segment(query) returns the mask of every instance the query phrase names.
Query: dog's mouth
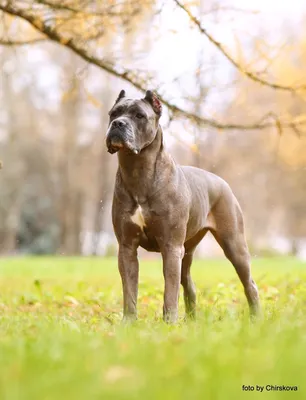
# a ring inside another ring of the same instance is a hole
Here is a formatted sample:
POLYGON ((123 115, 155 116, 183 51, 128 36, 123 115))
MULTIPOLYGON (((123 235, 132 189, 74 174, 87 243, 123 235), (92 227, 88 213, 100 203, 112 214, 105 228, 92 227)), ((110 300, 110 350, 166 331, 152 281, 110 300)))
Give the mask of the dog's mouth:
POLYGON ((125 149, 131 152, 136 155, 139 154, 139 150, 134 147, 130 142, 126 141, 126 142, 121 139, 122 138, 115 137, 108 140, 107 138, 107 147, 108 151, 110 154, 114 154, 123 149, 125 149))
POLYGON ((114 154, 118 152, 120 149, 124 147, 123 144, 124 143, 117 142, 119 143, 114 142, 113 144, 113 142, 107 146, 108 150, 108 151, 110 154, 114 154))

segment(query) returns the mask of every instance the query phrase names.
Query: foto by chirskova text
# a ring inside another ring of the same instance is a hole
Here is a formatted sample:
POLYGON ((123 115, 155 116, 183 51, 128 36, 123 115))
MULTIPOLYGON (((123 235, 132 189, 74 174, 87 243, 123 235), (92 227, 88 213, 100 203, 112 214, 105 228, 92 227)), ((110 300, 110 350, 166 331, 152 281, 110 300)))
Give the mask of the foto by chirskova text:
POLYGON ((298 390, 298 386, 290 385, 276 385, 269 384, 265 385, 242 385, 242 390, 245 391, 255 391, 259 392, 270 391, 296 391, 298 390))

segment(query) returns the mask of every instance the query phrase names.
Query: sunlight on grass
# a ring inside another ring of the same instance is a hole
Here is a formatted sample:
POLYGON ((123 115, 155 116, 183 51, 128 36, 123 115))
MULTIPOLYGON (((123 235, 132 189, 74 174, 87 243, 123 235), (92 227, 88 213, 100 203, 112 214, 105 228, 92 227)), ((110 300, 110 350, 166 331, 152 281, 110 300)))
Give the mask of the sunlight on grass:
POLYGON ((264 320, 254 325, 249 325, 247 307, 242 288, 232 268, 226 260, 196 261, 193 269, 198 295, 198 321, 193 323, 184 322, 183 300, 180 300, 180 323, 176 326, 167 326, 161 321, 163 282, 160 262, 146 261, 141 262, 139 298, 139 320, 132 326, 121 326, 121 285, 115 259, 83 258, 17 258, 0 260, 0 308, 1 312, 0 335, 0 399, 130 399, 222 399, 255 397, 277 399, 293 397, 300 399, 306 398, 304 379, 304 360, 306 352, 306 290, 305 285, 306 265, 291 258, 262 260, 255 260, 253 264, 254 276, 258 283, 264 310, 264 320), (256 385, 298 385, 298 392, 268 391, 256 394, 256 385), (249 393, 242 391, 242 385, 255 385, 255 393, 249 393))

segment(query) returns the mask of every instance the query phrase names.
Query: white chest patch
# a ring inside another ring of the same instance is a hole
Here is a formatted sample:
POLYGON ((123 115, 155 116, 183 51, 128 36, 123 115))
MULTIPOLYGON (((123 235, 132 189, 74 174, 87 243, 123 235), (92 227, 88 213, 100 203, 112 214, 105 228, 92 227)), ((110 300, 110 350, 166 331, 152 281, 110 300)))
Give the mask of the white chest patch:
POLYGON ((139 204, 135 212, 131 217, 132 222, 137 225, 143 230, 144 226, 145 226, 145 222, 144 217, 142 211, 142 209, 140 205, 139 204))

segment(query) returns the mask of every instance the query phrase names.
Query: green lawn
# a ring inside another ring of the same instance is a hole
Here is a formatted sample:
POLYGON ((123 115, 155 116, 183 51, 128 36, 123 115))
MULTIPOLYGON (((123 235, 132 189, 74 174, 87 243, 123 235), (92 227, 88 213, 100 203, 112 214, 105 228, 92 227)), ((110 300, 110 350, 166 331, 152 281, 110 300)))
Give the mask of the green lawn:
POLYGON ((180 302, 180 323, 176 326, 168 326, 161 322, 163 286, 161 263, 143 260, 141 264, 139 298, 139 322, 130 326, 121 326, 121 284, 115 259, 83 258, 13 258, 0 260, 0 400, 39 400, 144 399, 253 399, 306 399, 306 264, 290 258, 254 259, 253 273, 258 285, 264 310, 264 320, 256 325, 249 324, 246 300, 234 270, 226 260, 196 261, 193 267, 193 275, 198 291, 198 322, 185 323, 182 296, 180 302), (256 392, 256 385, 282 385, 299 386, 295 392, 274 391, 256 392), (242 391, 242 385, 254 385, 254 392, 242 391))

